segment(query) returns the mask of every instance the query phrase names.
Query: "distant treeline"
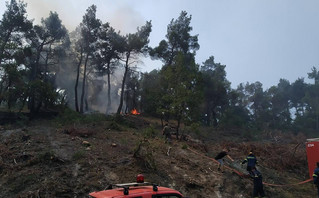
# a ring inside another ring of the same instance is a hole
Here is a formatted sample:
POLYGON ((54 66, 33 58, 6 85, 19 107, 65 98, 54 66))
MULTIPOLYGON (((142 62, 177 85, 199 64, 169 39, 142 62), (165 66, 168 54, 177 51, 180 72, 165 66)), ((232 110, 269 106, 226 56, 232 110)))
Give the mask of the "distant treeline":
POLYGON ((196 52, 199 48, 198 35, 191 35, 191 16, 183 10, 177 19, 172 19, 168 25, 166 37, 154 49, 148 46, 152 26, 151 22, 147 22, 134 33, 122 35, 111 27, 108 21, 104 23, 96 17, 96 6, 92 5, 87 9, 82 21, 73 32, 69 33, 56 12, 51 12, 47 18, 43 18, 40 25, 35 25, 27 17, 26 4, 22 1, 11 0, 7 4, 7 8, 0 22, 0 104, 2 110, 19 112, 27 110, 31 117, 43 111, 54 110, 58 107, 68 106, 80 113, 91 111, 99 111, 105 113, 129 113, 133 108, 142 113, 157 117, 168 121, 173 119, 177 121, 177 133, 182 122, 187 126, 204 125, 222 128, 234 128, 256 130, 276 129, 285 131, 306 132, 316 132, 319 128, 319 73, 315 67, 308 74, 308 79, 314 79, 314 84, 306 84, 302 78, 292 83, 284 79, 280 79, 278 84, 264 91, 261 82, 241 84, 236 89, 232 89, 226 77, 225 66, 215 62, 213 56, 209 57, 204 63, 198 65, 195 61, 196 52), (145 73, 140 72, 136 69, 141 65, 138 61, 141 56, 149 56, 162 61, 163 65, 161 69, 145 73))

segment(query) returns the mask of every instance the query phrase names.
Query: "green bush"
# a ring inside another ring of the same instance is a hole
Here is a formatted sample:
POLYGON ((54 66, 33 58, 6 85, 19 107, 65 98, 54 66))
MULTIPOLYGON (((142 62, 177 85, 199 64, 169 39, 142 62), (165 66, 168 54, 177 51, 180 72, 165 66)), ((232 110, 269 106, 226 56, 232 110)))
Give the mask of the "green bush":
POLYGON ((82 120, 83 123, 91 123, 105 121, 107 120, 107 118, 105 114, 97 113, 98 112, 86 115, 83 115, 82 120))
POLYGON ((121 131, 121 129, 119 125, 114 121, 112 121, 109 125, 109 127, 107 128, 114 130, 121 131))
POLYGON ((99 112, 84 115, 77 112, 71 109, 67 108, 66 108, 59 114, 55 121, 60 124, 63 125, 71 124, 76 123, 86 124, 90 123, 94 123, 104 121, 111 120, 111 119, 108 115, 108 118, 105 114, 97 113, 99 112))
POLYGON ((188 148, 188 145, 187 144, 183 144, 182 146, 182 150, 183 148, 184 150, 188 148))
POLYGON ((119 114, 115 114, 114 118, 113 116, 113 121, 117 122, 118 123, 124 123, 125 121, 124 117, 123 116, 119 114))
POLYGON ((126 127, 133 128, 137 128, 134 122, 127 119, 126 118, 125 116, 119 114, 115 114, 112 120, 117 123, 121 125, 128 126, 126 127))
POLYGON ((77 112, 72 110, 72 109, 67 108, 62 112, 61 112, 55 120, 57 122, 60 124, 64 125, 72 123, 79 123, 81 120, 82 115, 81 114, 77 112))
POLYGON ((82 159, 86 156, 86 152, 84 150, 80 150, 75 153, 74 154, 72 157, 72 159, 76 161, 82 159))
POLYGON ((16 123, 15 122, 16 126, 20 127, 24 127, 29 121, 29 118, 25 115, 20 113, 18 116, 18 119, 16 123))
POLYGON ((142 130, 143 137, 144 136, 146 138, 154 138, 156 136, 156 132, 153 127, 149 127, 142 130))
POLYGON ((196 123, 193 123, 189 126, 185 126, 185 132, 188 134, 192 134, 190 133, 197 134, 197 136, 200 132, 200 123, 194 122, 196 123))

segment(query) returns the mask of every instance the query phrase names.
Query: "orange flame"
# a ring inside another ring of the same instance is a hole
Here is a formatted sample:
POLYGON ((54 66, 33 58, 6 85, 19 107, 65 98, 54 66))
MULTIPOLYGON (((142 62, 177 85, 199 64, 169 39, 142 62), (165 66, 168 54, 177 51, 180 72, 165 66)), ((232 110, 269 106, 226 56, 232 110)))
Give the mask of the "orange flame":
POLYGON ((139 115, 140 113, 134 108, 135 109, 131 110, 131 114, 135 115, 139 115))

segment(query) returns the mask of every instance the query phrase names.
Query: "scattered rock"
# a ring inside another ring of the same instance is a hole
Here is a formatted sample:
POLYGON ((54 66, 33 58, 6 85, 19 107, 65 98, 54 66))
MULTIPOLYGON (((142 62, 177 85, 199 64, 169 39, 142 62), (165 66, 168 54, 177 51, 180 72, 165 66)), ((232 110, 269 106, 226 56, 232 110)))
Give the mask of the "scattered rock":
POLYGON ((91 144, 87 141, 83 141, 82 144, 83 145, 87 147, 91 146, 91 144))

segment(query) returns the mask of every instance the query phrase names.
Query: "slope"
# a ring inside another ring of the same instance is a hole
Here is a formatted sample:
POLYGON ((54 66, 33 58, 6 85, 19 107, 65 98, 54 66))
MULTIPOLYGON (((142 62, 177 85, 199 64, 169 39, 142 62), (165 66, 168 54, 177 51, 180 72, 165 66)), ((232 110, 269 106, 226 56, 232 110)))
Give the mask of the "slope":
MULTIPOLYGON (((286 136, 280 133, 276 135, 276 141, 273 140, 273 135, 267 135, 263 141, 250 141, 237 132, 221 131, 208 131, 209 129, 200 128, 200 133, 192 133, 184 134, 183 139, 178 141, 174 139, 171 145, 165 144, 161 132, 161 125, 157 119, 140 116, 126 115, 117 117, 98 115, 89 115, 82 119, 75 119, 63 117, 53 120, 44 120, 36 121, 22 127, 7 125, 0 127, 0 197, 87 197, 89 192, 103 190, 111 184, 133 182, 137 173, 144 173, 146 180, 176 189, 189 197, 251 197, 252 187, 252 181, 248 178, 242 177, 232 171, 228 170, 224 173, 217 171, 217 165, 212 158, 224 147, 232 148, 230 154, 236 161, 227 165, 245 174, 245 168, 239 165, 251 147, 255 150, 260 162, 259 168, 264 176, 264 182, 281 184, 294 183, 304 180, 308 177, 304 146, 299 144, 306 138, 302 136, 286 136)), ((314 197, 316 193, 311 182, 300 185, 280 187, 265 186, 265 190, 268 197, 314 197)))

